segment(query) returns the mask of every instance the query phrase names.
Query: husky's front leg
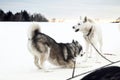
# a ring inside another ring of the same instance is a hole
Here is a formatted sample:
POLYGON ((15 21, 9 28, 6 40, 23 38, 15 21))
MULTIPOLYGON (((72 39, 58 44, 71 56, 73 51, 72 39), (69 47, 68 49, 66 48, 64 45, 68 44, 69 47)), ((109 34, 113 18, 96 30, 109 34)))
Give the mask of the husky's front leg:
POLYGON ((88 58, 90 53, 89 54, 89 49, 90 45, 88 41, 85 41, 86 46, 85 51, 86 56, 85 54, 85 60, 84 61, 86 62, 88 58))

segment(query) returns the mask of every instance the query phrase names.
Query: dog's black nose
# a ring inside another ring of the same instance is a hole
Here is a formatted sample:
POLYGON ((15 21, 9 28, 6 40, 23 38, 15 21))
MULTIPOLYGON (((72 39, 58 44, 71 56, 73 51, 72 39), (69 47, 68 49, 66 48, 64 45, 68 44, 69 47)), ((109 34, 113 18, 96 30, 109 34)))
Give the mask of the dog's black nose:
POLYGON ((73 26, 72 28, 74 29, 76 27, 73 26))
POLYGON ((83 55, 84 54, 79 55, 82 57, 83 55))

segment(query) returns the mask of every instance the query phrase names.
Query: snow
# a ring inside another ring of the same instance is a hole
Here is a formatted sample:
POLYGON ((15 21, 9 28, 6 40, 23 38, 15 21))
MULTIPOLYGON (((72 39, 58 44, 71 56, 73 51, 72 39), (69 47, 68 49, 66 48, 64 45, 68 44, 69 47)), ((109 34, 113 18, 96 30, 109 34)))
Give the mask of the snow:
MULTIPOLYGON (((65 80, 71 77, 72 75, 72 69, 56 68, 51 68, 52 70, 52 72, 46 72, 42 70, 38 70, 34 64, 33 61, 33 57, 29 51, 28 52, 27 44, 27 40, 28 40, 27 36, 27 32, 28 28, 32 23, 33 22, 0 22, 0 80, 65 80)), ((81 33, 80 32, 76 33, 71 27, 77 23, 51 23, 41 22, 43 23, 38 23, 41 27, 42 32, 50 36, 56 40, 58 42, 62 42, 64 43, 71 42, 73 39, 79 41, 82 46, 85 47, 84 42, 84 40, 81 33)), ((106 23, 102 24, 97 24, 102 28, 103 38, 103 52, 106 53, 110 53, 115 55, 104 55, 108 58, 113 61, 119 60, 120 58, 120 36, 120 30, 118 26, 120 24, 116 23, 106 23)), ((80 67, 78 68, 76 68, 75 75, 91 70, 95 69, 108 63, 109 63, 99 56, 99 61, 100 59, 101 63, 95 63, 94 58, 94 57, 89 59, 89 61, 83 63, 84 57, 80 57, 78 62, 80 62, 80 67)), ((82 76, 74 79, 72 80, 77 80, 81 78, 82 76)), ((118 64, 113 64, 119 66, 120 66, 120 63, 116 63, 118 64)))

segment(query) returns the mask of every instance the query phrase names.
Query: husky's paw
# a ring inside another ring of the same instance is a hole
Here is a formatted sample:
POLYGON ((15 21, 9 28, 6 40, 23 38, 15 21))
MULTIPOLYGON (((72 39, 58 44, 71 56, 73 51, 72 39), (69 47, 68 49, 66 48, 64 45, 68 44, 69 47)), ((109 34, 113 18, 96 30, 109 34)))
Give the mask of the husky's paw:
POLYGON ((87 58, 91 59, 93 57, 90 56, 87 58))
POLYGON ((37 66, 38 69, 43 69, 39 66, 37 66))
POLYGON ((52 72, 51 68, 45 67, 43 68, 44 72, 52 72))
POLYGON ((49 69, 44 69, 44 72, 53 72, 53 70, 49 69))

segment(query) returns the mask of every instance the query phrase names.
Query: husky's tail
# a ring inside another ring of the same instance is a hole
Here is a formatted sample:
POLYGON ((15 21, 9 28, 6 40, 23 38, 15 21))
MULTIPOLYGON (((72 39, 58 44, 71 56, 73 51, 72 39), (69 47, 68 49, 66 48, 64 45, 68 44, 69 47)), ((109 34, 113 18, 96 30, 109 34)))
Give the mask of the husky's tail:
POLYGON ((28 30, 28 38, 31 39, 38 33, 41 32, 40 26, 39 25, 34 23, 34 24, 31 25, 28 30))

